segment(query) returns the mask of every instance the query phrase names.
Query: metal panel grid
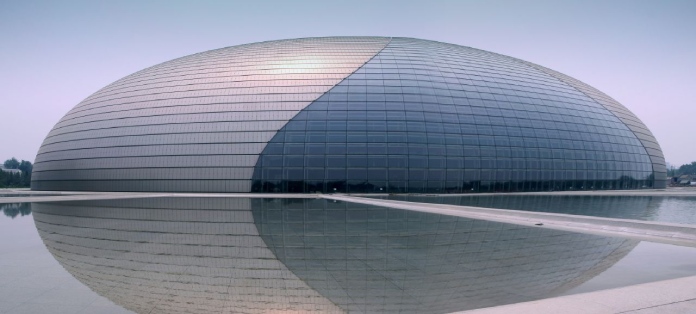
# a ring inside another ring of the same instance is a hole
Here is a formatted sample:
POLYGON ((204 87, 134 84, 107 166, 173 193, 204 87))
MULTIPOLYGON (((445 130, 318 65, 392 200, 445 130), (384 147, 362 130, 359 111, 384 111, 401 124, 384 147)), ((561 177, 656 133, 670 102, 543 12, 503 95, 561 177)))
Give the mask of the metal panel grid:
POLYGON ((630 189, 652 186, 652 163, 640 140, 621 120, 592 98, 552 76, 515 59, 471 48, 413 39, 394 38, 377 56, 302 111, 277 133, 264 151, 256 167, 253 190, 268 192, 323 192, 456 193, 486 191, 531 191, 601 189, 630 189))

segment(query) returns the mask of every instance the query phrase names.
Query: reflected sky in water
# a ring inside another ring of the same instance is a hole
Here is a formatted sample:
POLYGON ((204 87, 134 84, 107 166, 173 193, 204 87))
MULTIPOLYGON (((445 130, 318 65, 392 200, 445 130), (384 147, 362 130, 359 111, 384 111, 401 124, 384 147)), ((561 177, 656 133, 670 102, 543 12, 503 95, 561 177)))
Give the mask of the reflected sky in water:
POLYGON ((542 195, 472 196, 417 196, 394 195, 387 197, 378 197, 396 200, 430 203, 508 209, 541 212, 582 215, 612 218, 643 220, 687 224, 696 224, 696 198, 692 197, 623 196, 550 196, 542 195))
POLYGON ((368 313, 380 312, 443 313, 519 302, 696 274, 696 249, 520 226, 358 204, 311 199, 184 198, 140 199, 19 204, 6 212, 7 204, 0 204, 5 215, 0 220, 0 237, 13 240, 0 244, 0 312, 128 313, 192 313, 343 312, 368 313))

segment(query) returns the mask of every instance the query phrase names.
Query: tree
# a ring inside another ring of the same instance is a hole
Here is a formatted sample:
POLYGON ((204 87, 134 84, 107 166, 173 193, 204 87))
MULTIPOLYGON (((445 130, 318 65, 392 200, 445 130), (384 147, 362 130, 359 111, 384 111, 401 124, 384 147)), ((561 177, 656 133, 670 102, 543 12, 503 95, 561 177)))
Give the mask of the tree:
POLYGON ((22 181, 21 185, 27 187, 29 187, 31 182, 31 178, 33 167, 32 163, 28 161, 22 160, 18 168, 22 171, 22 181))
POLYGON ((4 163, 4 167, 8 169, 18 169, 20 165, 20 163, 16 158, 12 157, 12 158, 5 161, 4 163))
POLYGON ((33 166, 31 162, 23 160, 20 163, 15 157, 9 159, 4 162, 3 166, 8 169, 17 169, 21 170, 21 173, 13 173, 2 171, 0 171, 0 188, 12 188, 29 187, 31 182, 31 177, 33 166))
POLYGON ((22 160, 19 164, 17 168, 23 172, 27 173, 31 173, 33 168, 33 167, 32 163, 28 161, 22 160))
POLYGON ((23 216, 31 214, 31 210, 30 203, 11 203, 7 204, 0 204, 0 211, 4 212, 5 215, 14 219, 16 217, 19 215, 23 216))
POLYGON ((677 169, 677 173, 678 175, 691 174, 696 174, 696 161, 694 161, 689 164, 685 164, 679 167, 678 171, 677 169))

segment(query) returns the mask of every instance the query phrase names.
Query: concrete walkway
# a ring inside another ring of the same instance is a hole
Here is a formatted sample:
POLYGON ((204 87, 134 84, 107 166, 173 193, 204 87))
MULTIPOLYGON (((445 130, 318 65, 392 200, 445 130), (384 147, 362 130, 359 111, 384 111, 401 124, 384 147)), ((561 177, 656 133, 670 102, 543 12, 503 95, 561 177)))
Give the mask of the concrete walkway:
POLYGON ((321 195, 326 199, 417 211, 484 220, 534 227, 545 228, 606 236, 629 238, 639 240, 685 246, 696 247, 696 225, 687 225, 670 223, 574 215, 532 212, 513 210, 439 204, 424 203, 366 198, 344 195, 321 195))
MULTIPOLYGON (((559 191, 537 192, 511 192, 489 193, 476 193, 454 194, 393 194, 395 195, 424 196, 451 197, 466 197, 489 196, 508 196, 512 195, 519 196, 654 196, 677 197, 696 197, 696 188, 687 188, 650 189, 642 190, 605 190, 583 191, 559 191)), ((372 194, 355 193, 349 195, 356 196, 370 196, 372 197, 381 196, 385 197, 391 194, 372 194)))
MULTIPOLYGON (((16 197, 0 197, 0 203, 45 202, 76 200, 112 199, 125 198, 162 197, 234 197, 257 198, 318 198, 323 196, 342 195, 356 196, 385 197, 391 194, 320 194, 274 193, 180 193, 158 192, 111 192, 35 191, 27 189, 0 189, 0 195, 23 195, 16 197)), ((506 196, 513 195, 536 196, 653 196, 676 197, 696 197, 696 188, 671 188, 655 190, 618 190, 596 191, 568 191, 544 192, 487 193, 447 194, 404 194, 402 195, 423 196, 452 197, 506 196)))
POLYGON ((0 204, 11 203, 31 203, 46 202, 69 201, 105 200, 114 199, 148 198, 151 197, 161 197, 166 195, 159 194, 139 193, 91 193, 89 194, 73 194, 57 195, 35 196, 4 197, 0 197, 0 204))
POLYGON ((696 313, 696 276, 688 277, 636 285, 625 287, 546 299, 461 312, 469 314, 500 314, 519 313, 552 314, 562 313, 567 314, 603 314, 626 313, 644 314, 655 313, 696 313))
POLYGON ((12 191, 0 190, 0 195, 20 195, 9 197, 0 197, 0 204, 7 203, 25 203, 30 202, 34 203, 43 202, 70 201, 93 200, 123 199, 134 198, 175 197, 221 198, 320 198, 320 194, 285 194, 255 193, 163 193, 141 192, 60 192, 38 191, 30 191, 26 190, 20 191, 12 191))

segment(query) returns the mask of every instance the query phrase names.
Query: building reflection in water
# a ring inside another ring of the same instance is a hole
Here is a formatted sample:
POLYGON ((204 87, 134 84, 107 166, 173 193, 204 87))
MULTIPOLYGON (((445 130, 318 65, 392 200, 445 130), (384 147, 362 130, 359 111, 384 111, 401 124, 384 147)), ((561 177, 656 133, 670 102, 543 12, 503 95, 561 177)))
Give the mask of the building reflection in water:
POLYGON ((138 313, 164 313, 377 312, 444 313, 531 300, 557 295, 590 279, 617 262, 636 245, 636 241, 526 227, 372 206, 314 199, 178 198, 144 199, 45 203, 32 204, 34 220, 45 245, 66 270, 92 290, 125 308, 138 313))

